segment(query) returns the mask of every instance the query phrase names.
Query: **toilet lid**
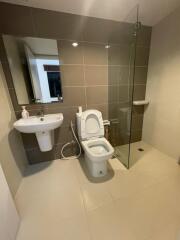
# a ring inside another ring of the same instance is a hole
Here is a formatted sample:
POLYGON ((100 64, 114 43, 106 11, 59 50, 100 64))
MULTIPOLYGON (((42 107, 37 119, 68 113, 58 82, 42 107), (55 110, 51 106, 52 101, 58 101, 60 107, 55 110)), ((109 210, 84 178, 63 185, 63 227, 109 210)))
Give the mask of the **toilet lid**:
POLYGON ((82 113, 81 122, 81 135, 82 139, 88 139, 97 137, 101 137, 104 136, 104 128, 102 116, 101 112, 97 110, 87 110, 82 113))

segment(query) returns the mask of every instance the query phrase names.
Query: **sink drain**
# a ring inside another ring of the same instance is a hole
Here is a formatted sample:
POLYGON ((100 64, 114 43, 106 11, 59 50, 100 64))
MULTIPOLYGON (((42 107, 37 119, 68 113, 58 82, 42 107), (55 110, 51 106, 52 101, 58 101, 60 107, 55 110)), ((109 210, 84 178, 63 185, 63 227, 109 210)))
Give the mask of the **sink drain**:
POLYGON ((143 152, 145 150, 142 148, 138 148, 138 151, 143 152))

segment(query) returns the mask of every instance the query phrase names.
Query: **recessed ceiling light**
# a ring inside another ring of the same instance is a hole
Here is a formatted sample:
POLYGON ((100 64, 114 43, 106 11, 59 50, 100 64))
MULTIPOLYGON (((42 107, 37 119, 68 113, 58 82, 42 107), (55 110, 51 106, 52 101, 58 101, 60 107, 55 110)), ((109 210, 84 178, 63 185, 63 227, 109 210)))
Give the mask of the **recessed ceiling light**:
POLYGON ((110 48, 110 45, 105 45, 105 48, 108 49, 110 48))
POLYGON ((78 42, 73 42, 72 45, 73 47, 77 47, 79 45, 78 42))

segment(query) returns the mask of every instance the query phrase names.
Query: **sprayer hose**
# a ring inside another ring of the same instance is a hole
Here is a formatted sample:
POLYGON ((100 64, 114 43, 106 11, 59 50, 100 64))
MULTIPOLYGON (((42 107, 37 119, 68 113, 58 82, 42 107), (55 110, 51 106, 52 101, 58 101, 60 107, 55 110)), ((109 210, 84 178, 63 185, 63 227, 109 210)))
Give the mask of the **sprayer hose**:
POLYGON ((61 155, 63 159, 75 159, 80 157, 81 155, 81 146, 79 141, 76 135, 74 130, 72 121, 71 120, 71 125, 70 123, 72 134, 73 132, 73 136, 77 143, 79 148, 79 154, 71 157, 68 157, 64 156, 63 152, 66 147, 71 144, 72 144, 72 141, 65 144, 63 146, 61 150, 61 155))

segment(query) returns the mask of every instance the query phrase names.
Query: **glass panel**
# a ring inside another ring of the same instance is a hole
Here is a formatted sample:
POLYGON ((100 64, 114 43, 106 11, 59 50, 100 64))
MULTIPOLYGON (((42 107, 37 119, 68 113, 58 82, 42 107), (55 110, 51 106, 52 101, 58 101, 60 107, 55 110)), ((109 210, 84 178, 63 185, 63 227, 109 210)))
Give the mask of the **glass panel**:
POLYGON ((133 92, 134 88, 134 81, 135 57, 136 53, 136 39, 137 37, 136 32, 137 12, 138 14, 137 7, 132 10, 132 11, 125 20, 122 24, 122 28, 120 34, 122 35, 120 39, 119 44, 110 44, 108 59, 108 69, 109 91, 109 117, 111 125, 110 126, 110 141, 115 149, 115 157, 119 159, 128 169, 129 167, 129 157, 130 149, 131 129, 132 107, 133 92))
MULTIPOLYGON (((135 48, 136 50, 135 65, 132 84, 133 89, 132 94, 132 101, 139 101, 140 104, 144 104, 145 103, 141 100, 145 100, 146 84, 147 78, 148 64, 150 44, 151 38, 151 34, 152 28, 148 26, 143 25, 143 22, 140 22, 142 16, 138 16, 139 19, 136 25, 136 44, 135 48)), ((133 105, 133 110, 131 116, 131 131, 130 144, 129 167, 133 166, 138 160, 143 158, 143 156, 147 153, 148 147, 142 140, 143 132, 143 124, 144 112, 148 106, 148 105, 133 105)))

